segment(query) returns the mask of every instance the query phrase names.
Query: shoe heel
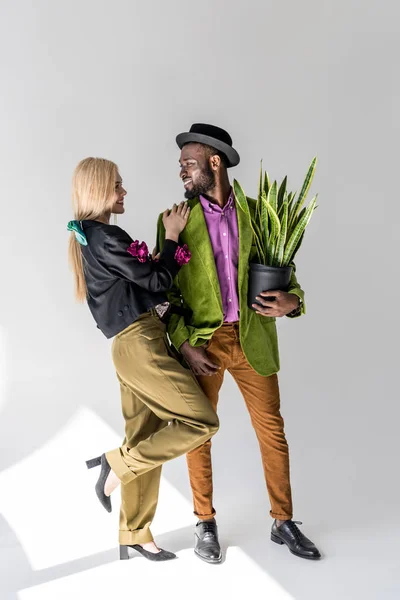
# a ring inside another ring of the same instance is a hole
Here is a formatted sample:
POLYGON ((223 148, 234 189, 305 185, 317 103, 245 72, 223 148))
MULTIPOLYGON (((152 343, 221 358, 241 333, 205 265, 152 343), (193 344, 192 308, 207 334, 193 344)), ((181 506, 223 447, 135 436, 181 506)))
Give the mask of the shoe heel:
POLYGON ((101 456, 100 456, 87 461, 86 460, 86 465, 88 469, 94 468, 95 467, 101 465, 101 456))
POLYGON ((283 545, 284 543, 281 539, 272 533, 271 534, 271 540, 276 543, 280 545, 283 545))
POLYGON ((120 545, 119 548, 120 560, 127 560, 129 559, 128 546, 126 545, 120 545))

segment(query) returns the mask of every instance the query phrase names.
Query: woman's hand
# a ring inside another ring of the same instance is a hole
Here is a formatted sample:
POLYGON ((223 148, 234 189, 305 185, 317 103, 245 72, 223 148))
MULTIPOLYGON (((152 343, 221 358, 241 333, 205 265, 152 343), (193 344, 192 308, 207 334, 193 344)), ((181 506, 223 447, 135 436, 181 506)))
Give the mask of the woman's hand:
POLYGON ((174 241, 178 242, 179 234, 182 232, 186 225, 189 217, 190 209, 186 202, 182 201, 178 206, 174 204, 171 210, 166 209, 163 214, 163 223, 166 231, 165 238, 174 240, 174 241))
POLYGON ((160 252, 157 253, 156 251, 156 247, 155 246, 152 252, 152 260, 154 261, 158 261, 160 257, 160 252))

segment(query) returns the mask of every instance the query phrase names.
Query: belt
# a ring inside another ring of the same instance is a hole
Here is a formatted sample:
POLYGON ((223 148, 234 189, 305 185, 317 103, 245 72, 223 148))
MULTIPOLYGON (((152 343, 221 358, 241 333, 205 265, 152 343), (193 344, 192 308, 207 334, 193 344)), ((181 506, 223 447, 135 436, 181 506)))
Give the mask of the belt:
POLYGON ((170 303, 167 310, 165 312, 162 316, 156 311, 155 307, 150 308, 148 312, 149 312, 153 315, 158 317, 161 321, 165 323, 168 322, 169 318, 171 314, 179 314, 179 315, 188 317, 190 314, 190 312, 182 307, 170 303))

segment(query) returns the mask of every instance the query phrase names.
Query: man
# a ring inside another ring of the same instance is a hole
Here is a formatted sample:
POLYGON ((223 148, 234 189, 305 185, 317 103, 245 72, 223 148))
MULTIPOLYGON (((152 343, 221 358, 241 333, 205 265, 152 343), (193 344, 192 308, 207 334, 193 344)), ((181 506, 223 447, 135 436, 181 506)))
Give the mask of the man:
MULTIPOLYGON (((314 544, 304 536, 292 519, 292 503, 289 472, 289 456, 280 409, 280 401, 277 375, 279 364, 275 318, 285 316, 294 317, 304 313, 304 295, 293 272, 288 292, 265 290, 258 299, 259 306, 255 311, 247 307, 248 263, 255 259, 256 250, 251 229, 245 215, 236 203, 226 169, 236 166, 240 160, 229 134, 221 128, 204 124, 193 124, 189 132, 178 135, 176 140, 180 150, 180 174, 191 211, 190 219, 180 237, 182 242, 187 244, 192 254, 191 260, 175 279, 169 298, 174 310, 169 313, 168 332, 172 345, 191 369, 216 411, 225 369, 230 372, 243 395, 259 442, 273 519, 271 539, 278 544, 286 544, 292 553, 302 558, 317 559, 321 556, 314 544)), ((210 441, 187 454, 188 467, 194 502, 194 512, 198 519, 195 531, 195 553, 206 562, 217 563, 222 559, 213 504, 213 489, 210 441)), ((160 214, 157 233, 157 251, 164 245, 164 231, 160 214)), ((248 198, 249 210, 254 213, 255 201, 248 198)))

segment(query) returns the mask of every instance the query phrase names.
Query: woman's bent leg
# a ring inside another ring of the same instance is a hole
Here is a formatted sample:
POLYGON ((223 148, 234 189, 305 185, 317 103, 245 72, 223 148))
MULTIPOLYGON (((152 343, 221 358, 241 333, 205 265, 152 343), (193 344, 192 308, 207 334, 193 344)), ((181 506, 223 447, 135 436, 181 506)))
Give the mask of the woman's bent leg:
POLYGON ((127 484, 164 463, 191 450, 208 440, 218 429, 218 419, 210 403, 192 374, 168 353, 165 331, 165 326, 153 316, 149 315, 136 322, 124 332, 115 338, 113 346, 113 359, 120 380, 139 402, 161 421, 169 424, 139 442, 133 447, 127 442, 120 448, 107 453, 108 462, 123 484, 127 484))

